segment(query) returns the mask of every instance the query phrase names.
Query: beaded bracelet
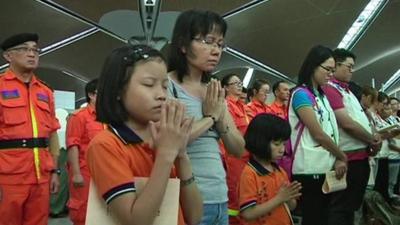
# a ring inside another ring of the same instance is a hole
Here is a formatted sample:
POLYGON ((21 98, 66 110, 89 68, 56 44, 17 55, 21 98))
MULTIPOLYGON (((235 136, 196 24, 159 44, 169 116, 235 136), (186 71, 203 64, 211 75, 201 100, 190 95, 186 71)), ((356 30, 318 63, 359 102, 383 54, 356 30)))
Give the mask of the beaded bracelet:
POLYGON ((213 124, 217 124, 215 123, 217 122, 215 117, 211 115, 205 115, 202 117, 207 118, 208 117, 212 119, 213 120, 213 124))
POLYGON ((189 178, 185 180, 181 180, 180 185, 182 187, 187 186, 191 184, 195 181, 195 178, 193 174, 191 174, 193 175, 189 178))

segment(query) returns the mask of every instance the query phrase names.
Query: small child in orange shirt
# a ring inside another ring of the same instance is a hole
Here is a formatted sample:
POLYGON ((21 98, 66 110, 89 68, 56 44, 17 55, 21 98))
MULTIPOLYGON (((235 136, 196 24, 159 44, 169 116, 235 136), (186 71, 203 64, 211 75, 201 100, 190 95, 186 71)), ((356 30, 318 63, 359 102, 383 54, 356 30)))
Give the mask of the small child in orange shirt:
POLYGON ((240 215, 244 225, 289 225, 293 224, 289 210, 296 208, 296 200, 300 195, 301 184, 296 181, 290 183, 286 172, 274 162, 284 155, 284 143, 290 136, 291 130, 288 122, 278 117, 271 114, 259 114, 251 121, 245 134, 246 149, 250 152, 252 156, 242 173, 239 186, 239 193, 240 215))
POLYGON ((199 223, 202 216, 202 199, 193 176, 190 161, 186 151, 186 147, 193 122, 192 118, 185 118, 185 106, 177 101, 167 99, 168 80, 166 63, 160 52, 145 45, 119 47, 109 55, 105 62, 99 79, 96 106, 97 120, 108 124, 108 129, 101 132, 91 141, 88 152, 87 160, 93 182, 101 196, 107 205, 109 211, 120 225, 136 225, 152 224, 157 215, 164 197, 169 178, 180 177, 180 209, 177 215, 179 225, 199 223), (137 177, 149 177, 140 194, 137 193, 135 182, 137 177))

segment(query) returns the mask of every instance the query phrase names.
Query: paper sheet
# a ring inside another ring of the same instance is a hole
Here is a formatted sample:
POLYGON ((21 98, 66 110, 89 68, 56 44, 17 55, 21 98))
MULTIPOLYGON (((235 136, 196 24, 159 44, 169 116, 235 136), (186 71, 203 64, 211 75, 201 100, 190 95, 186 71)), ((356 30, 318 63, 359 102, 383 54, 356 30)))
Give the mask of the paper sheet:
MULTIPOLYGON (((178 225, 179 200, 180 184, 180 179, 169 179, 163 201, 160 207, 159 214, 155 219, 153 225, 178 225)), ((91 180, 90 184, 86 222, 86 225, 118 225, 115 219, 111 216, 103 199, 100 199, 95 186, 91 180)), ((135 178, 136 195, 139 196, 149 178, 135 178)))
POLYGON ((336 172, 334 171, 330 171, 326 173, 326 175, 325 180, 322 187, 322 192, 326 194, 338 191, 343 190, 347 188, 346 175, 348 174, 345 174, 339 181, 336 177, 336 172))

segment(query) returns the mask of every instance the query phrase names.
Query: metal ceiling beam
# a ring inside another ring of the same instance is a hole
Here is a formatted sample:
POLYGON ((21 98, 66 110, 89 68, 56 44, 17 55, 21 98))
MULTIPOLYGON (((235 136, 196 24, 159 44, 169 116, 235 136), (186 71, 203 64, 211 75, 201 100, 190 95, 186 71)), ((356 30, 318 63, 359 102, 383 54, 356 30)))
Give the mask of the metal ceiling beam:
POLYGON ((113 32, 93 21, 63 6, 53 1, 49 0, 35 0, 38 2, 55 10, 65 15, 69 16, 86 24, 90 26, 95 27, 99 30, 125 43, 129 42, 127 40, 113 32))
MULTIPOLYGON (((61 48, 74 43, 82 39, 90 36, 98 32, 100 30, 95 27, 93 27, 89 29, 74 35, 70 37, 64 39, 58 42, 52 44, 43 48, 39 56, 42 56, 48 54, 61 48)), ((8 67, 9 65, 8 63, 0 66, 0 71, 1 71, 8 67)))
POLYGON ((146 44, 151 45, 151 41, 152 41, 157 23, 158 17, 161 7, 161 0, 138 0, 139 10, 143 30, 146 43, 146 44))
POLYGON ((227 48, 225 51, 238 58, 253 65, 255 65, 263 69, 275 77, 286 81, 291 83, 295 84, 298 82, 296 82, 292 79, 286 75, 275 69, 262 63, 255 59, 245 54, 241 53, 241 52, 230 47, 227 47, 227 48))
POLYGON ((268 0, 254 0, 252 1, 242 5, 237 8, 230 11, 222 15, 222 17, 226 19, 230 17, 235 15, 252 8, 257 6, 261 4, 270 1, 268 0))
MULTIPOLYGON (((229 47, 227 47, 226 52, 227 52, 240 59, 253 65, 255 65, 263 69, 272 75, 278 78, 294 84, 296 84, 296 82, 288 76, 277 70, 263 63, 262 63, 254 58, 247 55, 233 48, 229 47)), ((270 0, 254 0, 250 2, 243 5, 224 14, 221 16, 225 19, 236 15, 255 7, 261 4, 268 2, 270 0)))

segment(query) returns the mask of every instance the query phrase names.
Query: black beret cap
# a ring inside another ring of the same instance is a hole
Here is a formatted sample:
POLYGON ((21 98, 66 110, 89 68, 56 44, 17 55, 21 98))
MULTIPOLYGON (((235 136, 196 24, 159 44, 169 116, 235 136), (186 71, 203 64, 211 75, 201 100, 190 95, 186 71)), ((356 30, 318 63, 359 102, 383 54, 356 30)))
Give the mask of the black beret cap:
POLYGON ((6 39, 1 43, 1 47, 3 51, 6 51, 8 49, 23 43, 29 41, 33 41, 37 43, 39 38, 39 36, 35 33, 21 33, 12 36, 6 39))

